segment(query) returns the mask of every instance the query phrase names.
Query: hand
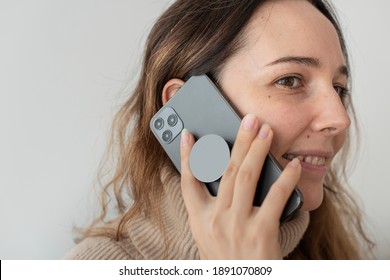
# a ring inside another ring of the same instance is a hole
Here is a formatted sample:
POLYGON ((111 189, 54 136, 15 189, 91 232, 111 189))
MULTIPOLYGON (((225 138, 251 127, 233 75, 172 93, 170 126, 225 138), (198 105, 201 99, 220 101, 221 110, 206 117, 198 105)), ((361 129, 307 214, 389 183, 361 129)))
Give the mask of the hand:
POLYGON ((181 137, 181 183, 182 193, 189 217, 189 222, 193 237, 199 249, 201 259, 282 259, 282 255, 279 240, 279 220, 285 205, 300 177, 301 169, 298 158, 291 161, 271 188, 261 207, 253 207, 253 201, 258 179, 265 159, 272 141, 273 133, 269 125, 263 124, 259 132, 260 123, 254 115, 247 115, 243 120, 233 148, 230 161, 220 183, 217 197, 211 196, 204 184, 200 182, 193 176, 189 167, 189 157, 191 149, 195 141, 193 137, 189 132, 184 130, 181 137))

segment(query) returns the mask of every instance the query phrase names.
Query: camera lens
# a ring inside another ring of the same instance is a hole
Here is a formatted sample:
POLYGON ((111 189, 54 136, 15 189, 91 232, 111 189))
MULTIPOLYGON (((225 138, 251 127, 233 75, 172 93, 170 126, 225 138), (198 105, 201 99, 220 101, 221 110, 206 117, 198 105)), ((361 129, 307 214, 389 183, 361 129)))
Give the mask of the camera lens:
POLYGON ((164 122, 162 118, 159 118, 155 120, 154 125, 155 129, 160 130, 163 128, 164 124, 164 122))
POLYGON ((172 139, 173 135, 172 131, 168 130, 165 130, 162 135, 162 138, 164 142, 170 142, 172 139))
POLYGON ((171 114, 168 118, 168 124, 172 127, 176 125, 178 121, 178 118, 176 114, 171 114))

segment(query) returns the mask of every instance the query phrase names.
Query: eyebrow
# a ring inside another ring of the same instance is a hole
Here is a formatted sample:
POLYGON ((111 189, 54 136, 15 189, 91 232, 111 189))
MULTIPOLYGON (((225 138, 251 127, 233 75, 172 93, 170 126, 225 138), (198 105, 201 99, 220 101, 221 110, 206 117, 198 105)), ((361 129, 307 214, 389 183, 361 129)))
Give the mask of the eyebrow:
MULTIPOLYGON (((283 57, 276 60, 266 65, 267 66, 271 66, 279 64, 289 63, 300 64, 311 67, 316 68, 321 68, 321 63, 319 59, 317 58, 311 57, 291 56, 286 56, 288 57, 283 57)), ((338 73, 347 76, 345 77, 349 77, 349 73, 348 68, 346 65, 341 65, 337 70, 338 73)))

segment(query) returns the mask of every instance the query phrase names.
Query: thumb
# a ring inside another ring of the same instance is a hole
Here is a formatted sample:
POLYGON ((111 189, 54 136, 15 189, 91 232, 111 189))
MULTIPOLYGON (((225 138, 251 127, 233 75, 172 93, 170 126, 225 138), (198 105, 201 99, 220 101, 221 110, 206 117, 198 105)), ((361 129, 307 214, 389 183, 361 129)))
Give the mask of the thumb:
POLYGON ((181 154, 181 184, 183 199, 190 216, 201 209, 203 210, 209 196, 207 190, 202 183, 195 178, 192 174, 189 163, 190 153, 195 141, 194 137, 190 133, 187 129, 183 129, 181 136, 181 142, 180 146, 181 154))

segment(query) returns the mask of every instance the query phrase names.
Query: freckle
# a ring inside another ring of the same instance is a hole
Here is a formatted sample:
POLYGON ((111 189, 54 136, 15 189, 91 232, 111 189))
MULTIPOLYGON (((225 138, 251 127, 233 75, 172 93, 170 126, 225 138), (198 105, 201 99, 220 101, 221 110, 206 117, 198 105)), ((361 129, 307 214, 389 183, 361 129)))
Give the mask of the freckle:
POLYGON ((268 98, 271 98, 270 94, 269 96, 268 94, 268 98))
POLYGON ((307 136, 307 139, 311 138, 310 137, 309 133, 307 136))

